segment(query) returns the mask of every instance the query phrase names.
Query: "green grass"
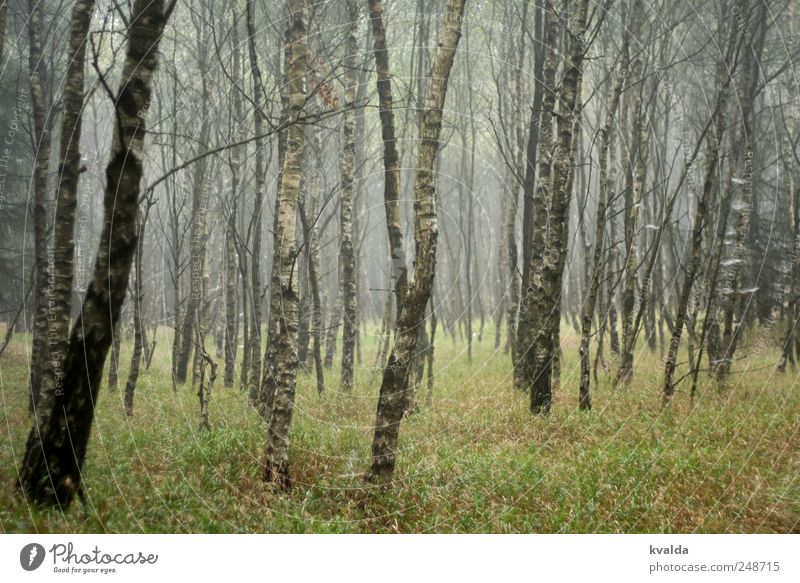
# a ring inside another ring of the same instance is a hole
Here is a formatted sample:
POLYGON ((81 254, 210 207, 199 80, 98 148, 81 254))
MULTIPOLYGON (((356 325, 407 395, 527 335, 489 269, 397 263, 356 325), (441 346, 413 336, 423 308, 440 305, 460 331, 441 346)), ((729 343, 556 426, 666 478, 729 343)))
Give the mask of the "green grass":
MULTIPOLYGON (((543 419, 529 415, 526 397, 511 387, 509 356, 493 351, 490 332, 476 345, 473 363, 467 362, 465 347, 445 337, 437 341, 436 383, 431 404, 420 394, 420 411, 403 421, 395 484, 387 490, 366 486, 361 478, 367 467, 380 375, 369 366, 374 360, 374 341, 365 339, 364 360, 351 395, 338 393, 338 370, 326 371, 329 389, 320 399, 310 376, 300 375, 290 455, 294 489, 286 495, 261 481, 266 428, 238 388, 222 388, 221 373, 211 401, 212 432, 198 432, 198 399, 188 385, 172 393, 165 331, 151 370, 142 374, 137 390, 135 418, 125 420, 121 394, 102 387, 84 475, 88 505, 75 504, 66 514, 30 508, 13 485, 31 421, 27 414, 25 337, 16 337, 0 361, 0 485, 0 530, 7 532, 736 532, 798 532, 800 517, 800 407, 795 372, 774 373, 775 354, 755 354, 737 362, 737 372, 724 392, 701 376, 700 396, 692 407, 683 382, 669 411, 660 408, 661 358, 643 348, 637 355, 635 380, 629 388, 610 389, 611 369, 593 389, 593 411, 577 412, 577 337, 565 330, 563 374, 550 417, 543 419)), ((130 346, 123 347, 122 363, 128 362, 130 346)), ((120 379, 123 386, 128 366, 122 366, 120 379)))

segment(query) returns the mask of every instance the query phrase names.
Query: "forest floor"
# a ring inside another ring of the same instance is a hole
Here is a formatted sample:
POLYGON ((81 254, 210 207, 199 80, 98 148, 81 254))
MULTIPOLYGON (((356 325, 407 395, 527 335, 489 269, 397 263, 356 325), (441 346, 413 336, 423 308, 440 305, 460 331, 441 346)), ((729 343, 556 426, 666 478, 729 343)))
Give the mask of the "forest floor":
MULTIPOLYGON (((119 390, 111 394, 102 387, 84 475, 87 504, 76 503, 67 513, 31 509, 13 485, 31 421, 26 406, 27 371, 24 336, 16 336, 0 361, 0 485, 0 532, 442 532, 800 532, 800 400, 797 371, 775 372, 775 354, 751 355, 739 361, 725 391, 701 375, 699 398, 691 405, 684 380, 669 410, 662 410, 660 394, 664 361, 645 347, 636 354, 636 376, 631 386, 612 391, 610 370, 593 389, 593 410, 585 414, 577 411, 577 336, 565 330, 562 380, 549 418, 532 417, 525 396, 512 388, 509 356, 493 349, 493 332, 487 331, 469 363, 464 345, 447 338, 437 339, 434 391, 429 404, 423 387, 419 395, 420 410, 403 421, 395 484, 387 491, 365 485, 380 375, 374 368, 374 341, 367 338, 353 393, 339 393, 338 369, 327 371, 328 391, 318 397, 312 375, 299 377, 290 455, 294 489, 286 495, 261 480, 266 428, 239 388, 223 388, 220 375, 210 405, 211 432, 198 431, 198 399, 188 385, 172 392, 166 334, 161 331, 153 366, 139 378, 133 419, 123 416, 122 395, 128 365, 121 365, 119 390)), ((130 343, 125 343, 120 362, 128 363, 130 343)))

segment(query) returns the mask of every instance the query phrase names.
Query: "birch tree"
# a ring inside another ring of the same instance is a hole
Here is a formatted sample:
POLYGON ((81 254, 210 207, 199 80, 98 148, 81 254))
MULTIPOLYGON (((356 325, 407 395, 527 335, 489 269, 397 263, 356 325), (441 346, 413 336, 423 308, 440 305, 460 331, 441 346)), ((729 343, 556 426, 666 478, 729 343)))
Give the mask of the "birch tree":
POLYGON ((29 77, 33 126, 34 167, 33 174, 33 200, 32 217, 34 237, 35 264, 33 329, 30 374, 30 405, 32 414, 38 405, 42 388, 42 377, 50 359, 50 351, 48 341, 49 291, 47 218, 49 205, 47 196, 51 141, 46 102, 47 71, 43 45, 44 26, 43 21, 43 3, 37 0, 28 0, 29 77))
POLYGON ((590 384, 590 346, 591 330, 594 319, 594 315, 603 278, 603 262, 607 220, 607 206, 609 195, 613 193, 614 184, 608 169, 610 145, 613 139, 614 121, 627 74, 629 62, 629 49, 630 33, 623 28, 620 63, 617 69, 613 87, 608 96, 605 116, 600 135, 598 197, 595 225, 596 230, 593 251, 590 276, 581 314, 581 334, 579 351, 580 363, 579 404, 580 409, 587 410, 591 408, 590 384))
POLYGON ((137 243, 136 219, 141 188, 146 117, 158 62, 158 48, 164 27, 175 3, 165 8, 163 0, 135 0, 129 21, 126 54, 119 88, 115 96, 115 112, 119 123, 115 124, 110 161, 106 169, 105 216, 92 278, 83 301, 81 312, 72 329, 63 362, 64 384, 47 402, 41 403, 29 435, 20 474, 20 484, 28 500, 41 505, 67 507, 81 490, 81 471, 86 454, 103 367, 111 342, 113 324, 118 318, 124 299, 137 243))
MULTIPOLYGON (((536 223, 530 260, 530 278, 524 301, 526 340, 524 344, 525 353, 522 374, 524 386, 530 393, 530 407, 532 412, 545 414, 549 412, 552 396, 552 360, 557 349, 554 345, 552 317, 560 298, 564 263, 562 245, 564 230, 568 228, 567 214, 571 198, 570 179, 574 163, 571 157, 577 95, 585 52, 584 39, 588 1, 582 0, 570 6, 568 57, 559 94, 559 110, 557 118, 557 139, 549 138, 551 119, 555 113, 555 97, 552 93, 544 99, 540 137, 539 185, 536 198, 536 223), (548 218, 545 204, 550 199, 548 218), (549 220, 549 233, 546 227, 549 220)), ((547 36, 549 49, 544 76, 546 87, 554 87, 555 70, 557 65, 556 44, 558 22, 556 14, 548 15, 547 36)))
POLYGON ((74 5, 71 16, 66 82, 62 99, 64 111, 61 125, 58 180, 54 221, 52 279, 52 294, 50 298, 48 343, 50 354, 44 373, 42 391, 53 394, 62 381, 63 371, 55 367, 53 363, 62 361, 68 345, 74 273, 74 232, 79 178, 82 171, 80 148, 82 117, 84 102, 84 74, 89 28, 94 8, 94 0, 78 0, 74 5))
POLYGON ((439 42, 430 76, 422 117, 414 192, 415 198, 414 228, 415 240, 414 273, 406 291, 398 318, 395 342, 384 370, 376 415, 375 430, 372 446, 372 464, 366 479, 383 484, 391 481, 394 471, 400 423, 406 403, 410 369, 418 338, 418 328, 424 319, 424 312, 432 290, 436 260, 438 227, 436 212, 436 191, 434 187, 434 172, 442 124, 442 112, 445 102, 449 77, 460 36, 465 0, 449 0, 445 10, 439 42))
POLYGON ((341 378, 342 389, 346 391, 352 389, 358 316, 357 309, 356 276, 357 270, 353 239, 353 206, 355 147, 355 106, 356 87, 358 80, 356 65, 356 56, 358 45, 356 36, 358 28, 359 12, 356 0, 347 0, 348 31, 345 39, 344 80, 343 144, 341 164, 340 229, 339 260, 341 277, 340 294, 343 311, 343 324, 341 378))
POLYGON ((277 265, 279 290, 271 295, 270 317, 274 322, 269 329, 277 333, 270 336, 269 343, 274 345, 274 360, 270 365, 274 373, 266 377, 266 390, 274 394, 269 422, 264 479, 274 483, 280 488, 287 489, 291 486, 288 452, 294 404, 298 363, 296 348, 298 325, 298 300, 296 288, 296 219, 302 177, 305 129, 298 121, 306 101, 305 79, 307 44, 307 0, 289 0, 287 5, 289 34, 288 57, 285 64, 288 81, 288 119, 294 122, 288 130, 282 178, 279 195, 276 222, 276 244, 273 260, 277 265))

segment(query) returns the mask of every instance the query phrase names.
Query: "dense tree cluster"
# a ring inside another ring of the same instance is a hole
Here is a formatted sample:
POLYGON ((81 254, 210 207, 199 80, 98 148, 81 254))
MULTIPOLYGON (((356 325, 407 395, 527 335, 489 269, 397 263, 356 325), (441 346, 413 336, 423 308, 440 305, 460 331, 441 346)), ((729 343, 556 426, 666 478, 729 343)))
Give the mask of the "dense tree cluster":
POLYGON ((635 1, 541 0, 335 0, 59 2, 0 2, 0 275, 0 316, 5 324, 4 348, 14 333, 30 334, 30 433, 19 482, 32 502, 66 506, 77 496, 97 398, 118 388, 120 346, 131 341, 133 350, 124 390, 125 413, 133 416, 139 371, 150 367, 156 350, 170 355, 172 390, 197 392, 200 426, 210 431, 212 390, 241 391, 266 423, 263 478, 289 489, 292 416, 298 375, 315 375, 317 392, 354 390, 359 368, 371 368, 377 409, 368 481, 392 481, 403 418, 423 407, 423 378, 428 401, 434 397, 435 342, 462 342, 471 361, 474 343, 491 342, 533 415, 549 413, 554 388, 573 393, 577 408, 592 409, 592 385, 605 375, 621 390, 633 380, 638 350, 658 352, 664 364, 658 396, 666 407, 680 389, 696 399, 699 379, 712 379, 723 390, 738 360, 769 349, 780 371, 800 360, 800 265, 797 44, 800 9, 794 0, 635 1), (577 333, 580 375, 561 383, 562 329, 577 333), (378 334, 376 354, 364 354, 361 340, 372 331, 378 334))

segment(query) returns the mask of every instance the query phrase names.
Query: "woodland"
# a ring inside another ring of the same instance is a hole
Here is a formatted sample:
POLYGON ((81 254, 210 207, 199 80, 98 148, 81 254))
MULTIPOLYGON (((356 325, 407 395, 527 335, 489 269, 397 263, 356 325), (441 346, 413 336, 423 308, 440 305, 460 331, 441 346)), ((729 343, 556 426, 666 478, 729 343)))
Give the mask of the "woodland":
POLYGON ((800 2, 786 0, 0 0, 0 532, 800 532, 800 80, 800 2))

